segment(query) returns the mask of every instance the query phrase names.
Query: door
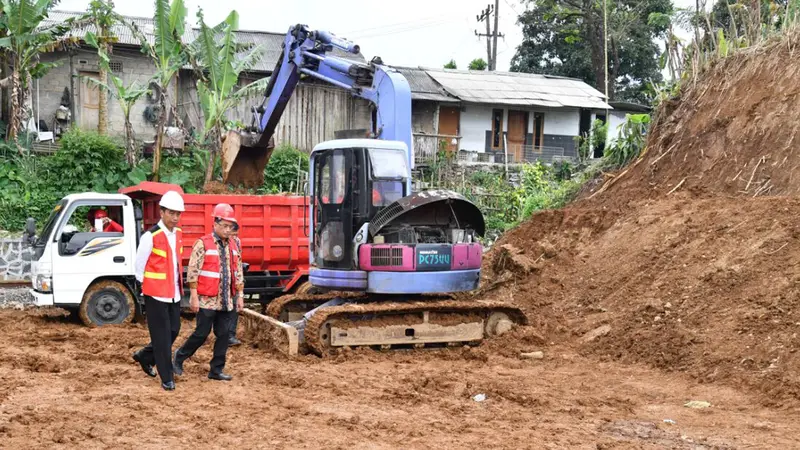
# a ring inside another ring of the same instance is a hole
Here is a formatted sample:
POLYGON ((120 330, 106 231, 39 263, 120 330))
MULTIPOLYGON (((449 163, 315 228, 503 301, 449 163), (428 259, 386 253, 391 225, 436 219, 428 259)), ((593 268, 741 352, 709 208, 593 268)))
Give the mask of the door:
POLYGON ((351 268, 352 255, 353 215, 353 185, 350 181, 353 153, 339 149, 316 153, 314 164, 314 239, 315 263, 320 268, 346 270, 351 268))
POLYGON ((81 82, 80 89, 80 127, 85 130, 97 130, 99 118, 99 89, 97 85, 85 79, 87 78, 99 79, 98 72, 79 72, 81 82))
POLYGON ((54 241, 52 246, 53 274, 53 286, 56 302, 62 304, 79 304, 85 291, 97 278, 105 276, 129 276, 134 274, 134 261, 136 250, 136 229, 130 202, 125 200, 80 200, 68 205, 66 213, 54 235, 54 241), (96 210, 105 210, 109 219, 122 226, 122 231, 93 231, 96 210))
POLYGON ((509 156, 516 162, 521 162, 525 160, 525 153, 524 149, 525 139, 527 133, 528 113, 524 111, 509 110, 508 115, 508 131, 507 136, 509 156))
POLYGON ((533 145, 536 152, 542 153, 543 149, 544 139, 544 113, 534 113, 533 128, 533 145))
MULTIPOLYGON (((439 113, 438 134, 445 136, 452 136, 454 137, 459 135, 460 115, 460 108, 451 106, 441 106, 439 113)), ((447 140, 447 152, 454 152, 458 150, 457 145, 452 143, 452 138, 443 138, 447 140)))

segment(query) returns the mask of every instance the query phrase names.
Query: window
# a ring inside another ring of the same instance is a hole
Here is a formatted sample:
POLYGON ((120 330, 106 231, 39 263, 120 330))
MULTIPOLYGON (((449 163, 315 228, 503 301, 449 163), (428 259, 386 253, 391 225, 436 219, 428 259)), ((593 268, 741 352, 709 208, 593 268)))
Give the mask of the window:
POLYGON ((121 73, 123 70, 123 63, 120 61, 112 61, 110 62, 109 63, 109 68, 110 68, 112 72, 121 73))
POLYGON ((402 182, 398 181, 373 181, 372 198, 372 204, 378 208, 387 206, 403 197, 404 186, 402 182))
POLYGON ((336 151, 325 157, 320 171, 319 190, 321 201, 326 204, 341 204, 344 200, 346 189, 345 155, 340 151, 336 151))
POLYGON ((370 148, 369 153, 370 161, 372 169, 372 174, 374 178, 392 179, 404 179, 408 177, 408 168, 406 154, 402 150, 390 149, 382 149, 370 148))
POLYGON ((115 246, 123 242, 122 238, 124 233, 123 220, 123 210, 122 201, 111 201, 111 203, 95 203, 79 202, 72 205, 66 213, 66 220, 62 222, 60 228, 54 237, 58 244, 59 255, 64 256, 81 255, 88 255, 100 252, 105 247, 101 245, 94 247, 89 245, 99 238, 118 238, 107 241, 109 246, 115 246))
POLYGON ((503 109, 494 109, 492 113, 492 126, 491 145, 492 149, 503 149, 503 141, 502 137, 503 127, 503 109))

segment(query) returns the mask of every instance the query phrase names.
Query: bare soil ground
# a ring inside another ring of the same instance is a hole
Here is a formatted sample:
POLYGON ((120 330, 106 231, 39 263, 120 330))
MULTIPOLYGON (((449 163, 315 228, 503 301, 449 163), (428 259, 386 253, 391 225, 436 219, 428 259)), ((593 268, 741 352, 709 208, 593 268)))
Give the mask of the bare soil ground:
MULTIPOLYGON (((526 360, 499 355, 487 346, 422 351, 381 353, 367 350, 325 359, 307 355, 294 360, 245 346, 230 350, 228 371, 236 377, 229 383, 206 380, 210 346, 206 346, 187 364, 174 392, 166 392, 131 361, 131 353, 149 338, 142 325, 90 329, 65 316, 61 310, 0 311, 0 340, 5 343, 0 362, 0 440, 3 448, 162 448, 169 446, 204 448, 319 448, 605 448, 795 448, 800 431, 800 412, 795 408, 768 408, 746 391, 716 384, 701 384, 687 376, 634 365, 591 360, 564 346, 548 346, 543 360, 526 360), (712 403, 708 409, 693 409, 682 406, 693 399, 712 403), (486 400, 478 403, 471 397, 485 393, 486 400)), ((180 342, 190 333, 193 323, 183 320, 180 342)))
MULTIPOLYGON (((562 210, 541 212, 500 239, 485 260, 481 292, 463 298, 503 300, 523 308, 532 324, 471 349, 379 353, 361 350, 324 359, 309 355, 293 359, 245 346, 231 350, 229 370, 236 378, 228 384, 206 380, 209 345, 189 362, 175 392, 164 392, 131 361, 131 353, 148 339, 142 325, 90 330, 52 310, 0 311, 0 446, 9 448, 54 447, 150 448, 177 445, 182 447, 343 448, 800 448, 800 343, 800 201, 798 124, 799 64, 793 54, 800 32, 782 41, 744 51, 715 65, 698 83, 686 83, 682 97, 659 111, 643 158, 627 169, 588 187, 579 201, 562 210), (692 400, 710 402, 710 407, 696 410, 683 405, 692 400), (521 359, 522 352, 544 351, 544 359, 521 359), (472 399, 485 393, 485 402, 472 399)), ((186 321, 181 340, 192 330, 186 321)))

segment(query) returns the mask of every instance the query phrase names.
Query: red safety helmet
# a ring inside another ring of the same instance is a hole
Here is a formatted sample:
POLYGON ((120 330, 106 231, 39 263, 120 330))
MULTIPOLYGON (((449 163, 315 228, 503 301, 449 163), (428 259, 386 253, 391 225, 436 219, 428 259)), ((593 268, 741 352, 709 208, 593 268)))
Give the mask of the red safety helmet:
POLYGON ((103 210, 97 210, 94 216, 95 219, 107 218, 108 216, 108 215, 107 211, 103 210))
POLYGON ((222 203, 216 205, 213 210, 212 216, 219 219, 228 221, 236 223, 237 221, 235 217, 233 208, 228 204, 222 203))

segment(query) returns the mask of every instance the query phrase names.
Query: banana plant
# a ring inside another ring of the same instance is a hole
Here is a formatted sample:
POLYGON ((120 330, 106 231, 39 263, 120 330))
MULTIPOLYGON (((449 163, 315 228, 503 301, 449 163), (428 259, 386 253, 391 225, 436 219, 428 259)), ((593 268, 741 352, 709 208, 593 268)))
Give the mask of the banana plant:
POLYGON ((212 138, 212 152, 208 162, 205 177, 205 183, 211 181, 215 159, 222 146, 223 134, 228 125, 227 112, 245 97, 265 88, 268 79, 263 79, 243 87, 237 87, 240 74, 252 68, 263 52, 263 46, 248 47, 237 44, 234 34, 238 28, 239 14, 233 10, 224 21, 212 28, 205 23, 202 9, 197 12, 199 31, 198 37, 189 47, 190 56, 197 62, 197 91, 204 117, 203 138, 212 138))
POLYGON ((10 78, 11 92, 11 109, 7 136, 7 140, 15 140, 22 125, 26 119, 27 113, 24 106, 28 97, 28 91, 32 79, 42 77, 55 64, 39 62, 39 53, 57 50, 78 42, 78 38, 67 35, 72 28, 80 25, 79 21, 71 20, 51 26, 41 27, 42 22, 46 19, 50 8, 56 4, 58 0, 1 0, 2 13, 0 17, 0 29, 5 30, 5 37, 0 38, 0 48, 8 52, 13 68, 10 78))
POLYGON ((149 54, 156 68, 155 81, 159 88, 157 93, 160 110, 153 161, 153 180, 158 182, 163 136, 167 119, 167 96, 168 88, 178 71, 187 61, 187 54, 183 39, 187 9, 183 0, 159 0, 155 0, 154 27, 155 45, 151 46, 146 40, 142 40, 142 47, 144 52, 149 54))

